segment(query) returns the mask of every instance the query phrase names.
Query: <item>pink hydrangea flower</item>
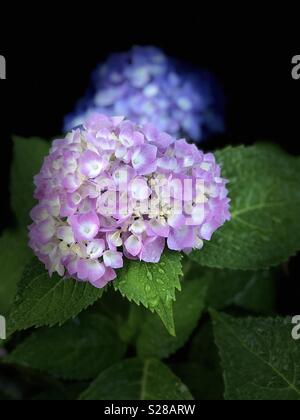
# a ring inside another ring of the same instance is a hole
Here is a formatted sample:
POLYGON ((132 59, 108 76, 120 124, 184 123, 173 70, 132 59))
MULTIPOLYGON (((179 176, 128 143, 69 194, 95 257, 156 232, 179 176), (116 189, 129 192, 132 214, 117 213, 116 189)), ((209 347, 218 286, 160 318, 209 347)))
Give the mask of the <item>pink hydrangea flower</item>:
POLYGON ((138 126, 122 117, 112 117, 96 114, 87 120, 83 127, 72 131, 63 139, 55 140, 39 174, 35 178, 37 206, 31 212, 33 223, 29 228, 30 245, 40 260, 44 263, 50 274, 56 272, 60 275, 88 282, 97 287, 103 287, 116 277, 116 271, 123 266, 124 257, 157 264, 166 246, 171 250, 188 252, 202 248, 204 240, 210 240, 214 231, 230 218, 226 181, 221 176, 221 170, 212 154, 205 154, 184 140, 178 140, 150 125, 138 126))

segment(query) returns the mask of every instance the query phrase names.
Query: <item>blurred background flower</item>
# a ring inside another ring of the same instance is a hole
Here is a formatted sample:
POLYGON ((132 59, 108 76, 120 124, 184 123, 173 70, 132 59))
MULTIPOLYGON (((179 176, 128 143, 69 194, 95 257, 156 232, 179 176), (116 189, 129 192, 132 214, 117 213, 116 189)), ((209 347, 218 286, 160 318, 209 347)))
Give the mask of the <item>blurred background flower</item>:
POLYGON ((141 47, 135 46, 128 52, 112 54, 105 63, 100 65, 93 74, 90 88, 86 94, 78 103, 74 111, 65 118, 63 130, 67 131, 79 125, 95 111, 110 115, 123 115, 139 124, 151 122, 159 129, 179 138, 183 137, 198 142, 224 131, 224 108, 225 102, 222 90, 215 79, 209 72, 197 70, 168 57, 160 49, 153 47, 141 47))

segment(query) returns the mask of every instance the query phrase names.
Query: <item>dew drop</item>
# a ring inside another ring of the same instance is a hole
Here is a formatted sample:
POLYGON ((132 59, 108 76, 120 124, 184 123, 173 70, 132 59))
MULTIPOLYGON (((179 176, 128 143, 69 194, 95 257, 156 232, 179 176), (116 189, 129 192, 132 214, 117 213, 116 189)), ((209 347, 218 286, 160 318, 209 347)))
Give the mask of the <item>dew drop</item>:
POLYGON ((153 276, 151 272, 149 270, 147 273, 147 278, 151 281, 153 281, 153 276))
POLYGON ((150 300, 149 303, 149 307, 153 309, 158 306, 159 302, 159 299, 158 298, 154 298, 150 300))

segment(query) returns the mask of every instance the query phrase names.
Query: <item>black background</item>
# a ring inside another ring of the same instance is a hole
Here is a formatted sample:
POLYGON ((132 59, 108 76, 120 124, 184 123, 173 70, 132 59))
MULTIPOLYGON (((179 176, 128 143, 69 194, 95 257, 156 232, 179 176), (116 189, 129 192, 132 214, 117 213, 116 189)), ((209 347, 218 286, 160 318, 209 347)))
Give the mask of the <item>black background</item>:
MULTIPOLYGON (((227 133, 202 145, 206 150, 227 144, 252 143, 258 140, 265 140, 280 144, 291 153, 300 154, 300 131, 299 118, 300 96, 300 80, 293 80, 291 76, 291 58, 300 52, 299 32, 286 30, 292 28, 292 22, 281 19, 271 26, 270 17, 260 25, 249 17, 250 25, 241 20, 237 28, 224 17, 223 27, 213 19, 207 20, 203 14, 175 19, 171 11, 158 23, 156 16, 146 24, 147 6, 139 15, 128 21, 126 16, 117 19, 113 13, 82 8, 82 16, 74 20, 70 17, 58 22, 54 20, 44 29, 47 11, 44 11, 44 20, 37 18, 30 32, 27 19, 21 29, 17 23, 10 28, 9 34, 0 38, 0 54, 5 55, 7 62, 7 80, 0 80, 0 93, 1 189, 1 228, 14 222, 9 207, 9 170, 11 159, 11 136, 15 134, 26 136, 40 136, 50 139, 61 133, 63 116, 72 110, 75 103, 82 95, 88 86, 91 71, 112 52, 126 50, 133 45, 155 45, 162 48, 167 54, 210 70, 218 77, 224 88, 227 99, 227 133), (89 19, 96 12, 96 22, 89 19)), ((296 272, 297 260, 291 262, 291 275, 281 294, 282 302, 290 302, 282 307, 283 312, 293 312, 299 308, 299 294, 295 293, 298 282, 296 272)))
POLYGON ((26 20, 20 28, 18 22, 0 37, 0 51, 7 59, 7 80, 0 83, 1 119, 5 123, 7 132, 28 136, 37 135, 50 138, 61 132, 63 116, 72 110, 76 101, 82 96, 88 86, 91 71, 112 52, 128 50, 132 45, 155 45, 162 48, 167 54, 212 71, 223 84, 228 101, 227 112, 227 134, 221 141, 235 143, 250 143, 258 139, 265 139, 282 144, 292 153, 300 153, 300 145, 297 139, 298 129, 297 125, 300 96, 300 81, 293 80, 291 76, 291 58, 300 52, 300 31, 287 30, 287 20, 276 24, 265 22, 261 25, 257 22, 250 20, 250 26, 242 21, 236 28, 227 20, 222 27, 212 19, 204 25, 206 16, 183 18, 181 23, 177 16, 178 26, 171 24, 173 17, 169 16, 164 24, 163 19, 146 23, 142 20, 138 26, 133 18, 127 21, 127 16, 114 20, 111 15, 100 15, 98 24, 89 24, 87 16, 83 22, 70 19, 47 27, 43 27, 44 22, 36 20, 36 28, 26 20))

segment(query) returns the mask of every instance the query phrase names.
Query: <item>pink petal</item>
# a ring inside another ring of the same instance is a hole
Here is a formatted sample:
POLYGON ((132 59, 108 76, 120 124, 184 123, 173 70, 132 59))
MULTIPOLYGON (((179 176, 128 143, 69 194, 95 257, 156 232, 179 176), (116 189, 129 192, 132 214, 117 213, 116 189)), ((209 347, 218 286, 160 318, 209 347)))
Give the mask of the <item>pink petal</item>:
POLYGON ((117 276, 115 272, 112 268, 108 267, 107 267, 105 272, 103 276, 98 280, 97 281, 92 283, 94 287, 98 288, 102 288, 106 286, 107 283, 114 280, 117 276))
POLYGON ((186 222, 188 225, 195 226, 200 226, 203 222, 205 218, 205 210, 204 205, 200 205, 198 206, 193 208, 192 211, 191 215, 188 217, 186 222))
POLYGON ((186 248, 193 248, 193 247, 195 243, 195 232, 193 227, 187 226, 183 226, 177 229, 172 229, 168 238, 167 241, 169 249, 173 250, 180 251, 186 248))
POLYGON ((105 273, 105 268, 103 264, 96 260, 90 260, 80 259, 78 262, 77 267, 78 271, 77 274, 79 279, 82 280, 88 281, 92 283, 97 282, 105 273))
POLYGON ((135 257, 141 252, 142 246, 142 242, 140 238, 134 235, 131 235, 125 242, 124 246, 131 255, 135 257))
POLYGON ((78 215, 71 216, 69 219, 74 235, 75 239, 80 242, 80 241, 91 240, 97 235, 99 231, 100 225, 99 219, 96 212, 92 211, 87 213, 78 215))
POLYGON ((93 241, 89 242, 89 243, 87 247, 87 253, 91 259, 97 259, 101 257, 102 256, 105 249, 105 241, 102 239, 94 239, 93 241))
POLYGON ((138 220, 137 220, 130 226, 129 231, 136 235, 140 235, 141 234, 146 230, 146 226, 145 222, 141 219, 140 219, 138 220))
POLYGON ((157 154, 157 147, 152 145, 147 144, 142 147, 137 149, 133 154, 132 159, 132 164, 134 168, 138 173, 140 175, 146 175, 150 173, 155 171, 157 166, 157 163, 155 162, 157 154))
POLYGON ((121 236, 121 231, 119 230, 115 231, 117 232, 109 233, 107 235, 107 242, 111 250, 115 250, 118 246, 119 247, 123 245, 123 242, 121 236))
POLYGON ((35 225, 36 237, 38 241, 42 244, 44 244, 50 241, 53 237, 55 233, 55 224, 54 219, 50 218, 45 220, 37 225, 35 225))
POLYGON ((62 240, 68 244, 76 243, 75 242, 75 241, 72 229, 70 226, 62 226, 57 229, 57 237, 62 240))
POLYGON ((120 190, 125 189, 127 190, 129 184, 131 180, 135 177, 136 173, 134 169, 130 166, 128 165, 124 165, 116 168, 113 173, 112 177, 116 187, 120 190))
POLYGON ((120 131, 119 138, 123 146, 127 147, 126 148, 130 147, 134 145, 133 132, 134 134, 133 126, 134 125, 127 121, 126 120, 123 124, 122 122, 122 127, 120 131))
POLYGON ((79 163, 80 169, 83 175, 87 176, 89 178, 96 178, 101 172, 103 168, 103 162, 100 156, 94 152, 88 150, 88 151, 84 152, 82 156, 80 158, 79 163))
POLYGON ((149 223, 149 227, 155 235, 166 238, 169 236, 170 228, 164 218, 153 218, 155 219, 151 219, 149 223))
POLYGON ((210 240, 212 236, 212 235, 216 228, 213 223, 204 223, 200 229, 200 234, 201 238, 205 239, 206 240, 210 240))
POLYGON ((165 239, 163 238, 151 238, 149 241, 149 239, 145 242, 144 242, 142 250, 140 256, 140 260, 147 262, 154 263, 155 263, 159 262, 162 254, 165 247, 165 239))
POLYGON ((174 144, 174 139, 169 135, 167 133, 163 133, 158 130, 153 124, 148 123, 143 126, 144 131, 147 138, 149 142, 153 143, 155 145, 160 148, 167 149, 173 142, 174 144))
POLYGON ((124 267, 123 266, 123 256, 121 252, 114 251, 108 250, 110 251, 106 251, 103 256, 104 263, 106 267, 110 267, 115 269, 124 267))
POLYGON ((176 229, 180 227, 185 224, 185 218, 183 214, 174 214, 168 217, 168 223, 172 228, 176 229))
POLYGON ((66 192, 72 193, 74 192, 81 186, 82 182, 78 176, 76 175, 78 174, 69 174, 63 178, 62 183, 63 187, 68 191, 66 192))
POLYGON ((68 204, 71 208, 74 207, 78 206, 82 200, 82 198, 80 194, 76 191, 76 192, 67 195, 67 202, 68 204))
POLYGON ((166 171, 174 171, 177 167, 177 161, 175 158, 163 157, 159 159, 158 158, 157 164, 158 162, 158 168, 162 169, 166 171))
POLYGON ((46 205, 44 205, 40 204, 36 206, 31 210, 30 215, 31 219, 36 223, 37 223, 41 222, 45 220, 49 217, 49 213, 46 205))
POLYGON ((133 198, 140 201, 148 199, 151 194, 151 190, 148 185, 147 181, 143 178, 135 178, 131 183, 129 187, 132 197, 133 198))
POLYGON ((75 258, 71 259, 67 265, 67 267, 68 273, 72 276, 76 274, 77 274, 78 267, 78 263, 79 259, 77 258, 75 258))

